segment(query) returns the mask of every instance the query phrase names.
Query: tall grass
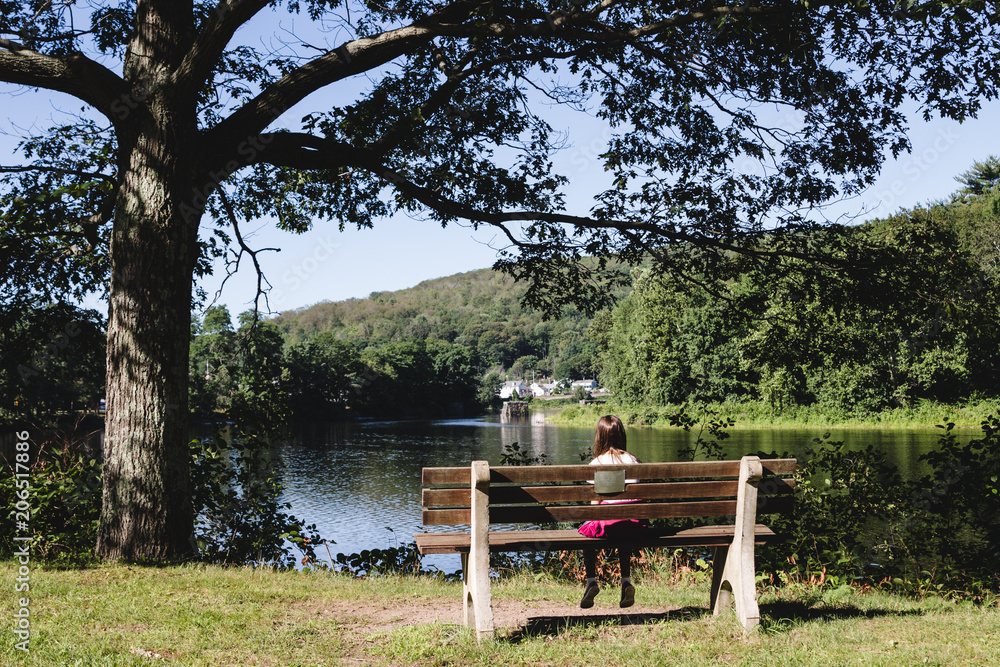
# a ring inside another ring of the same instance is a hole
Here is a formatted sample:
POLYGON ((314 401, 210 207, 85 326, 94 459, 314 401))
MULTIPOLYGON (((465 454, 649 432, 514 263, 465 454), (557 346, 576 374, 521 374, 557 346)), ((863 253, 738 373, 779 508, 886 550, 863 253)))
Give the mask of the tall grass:
POLYGON ((643 406, 625 405, 610 400, 604 405, 572 405, 548 417, 548 421, 556 424, 591 427, 601 415, 615 413, 631 426, 670 427, 669 418, 683 407, 691 414, 714 413, 718 419, 734 419, 738 428, 929 428, 952 421, 959 428, 978 428, 985 415, 1000 413, 1000 399, 982 399, 959 404, 950 404, 933 401, 920 401, 912 407, 891 409, 875 413, 854 414, 844 410, 813 405, 809 406, 785 406, 780 412, 764 401, 752 401, 737 403, 712 403, 692 405, 643 406))

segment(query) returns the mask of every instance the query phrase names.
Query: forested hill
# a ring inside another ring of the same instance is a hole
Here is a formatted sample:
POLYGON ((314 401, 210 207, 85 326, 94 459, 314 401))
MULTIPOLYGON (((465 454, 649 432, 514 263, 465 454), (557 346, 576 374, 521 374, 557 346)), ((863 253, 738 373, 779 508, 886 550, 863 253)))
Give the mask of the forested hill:
POLYGON ((529 369, 564 377, 593 376, 597 346, 584 335, 591 320, 574 309, 565 309, 561 318, 545 321, 540 312, 520 305, 527 286, 491 269, 482 269, 421 282, 412 288, 391 292, 374 292, 367 298, 325 303, 281 314, 273 320, 289 343, 302 342, 325 332, 337 340, 351 342, 362 348, 379 347, 388 343, 416 339, 445 341, 471 348, 483 366, 498 365, 509 368, 520 359, 529 369))
POLYGON ((551 321, 521 303, 527 287, 489 268, 427 281, 412 288, 283 313, 251 334, 248 313, 239 332, 232 332, 228 312, 208 312, 198 324, 192 348, 192 407, 201 414, 225 411, 235 388, 258 386, 283 392, 293 410, 311 415, 401 415, 470 414, 494 402, 501 381, 545 376, 597 379, 623 406, 764 402, 777 414, 793 406, 815 406, 826 414, 868 415, 929 400, 952 403, 998 396, 1000 373, 1000 160, 991 157, 957 179, 965 186, 948 201, 823 234, 801 234, 761 239, 761 244, 826 244, 825 254, 840 263, 828 266, 787 257, 779 265, 742 253, 703 273, 681 277, 640 267, 613 306, 591 319, 570 308, 551 321), (252 339, 241 366, 230 368, 238 333, 252 339))
POLYGON ((416 337, 432 337, 453 342, 472 321, 487 319, 495 321, 493 310, 496 303, 497 316, 518 316, 520 312, 519 300, 526 289, 507 276, 488 268, 424 281, 413 287, 397 291, 372 292, 368 297, 335 302, 324 302, 311 306, 281 313, 274 321, 290 340, 295 342, 324 331, 336 331, 339 339, 355 341, 365 346, 416 337))

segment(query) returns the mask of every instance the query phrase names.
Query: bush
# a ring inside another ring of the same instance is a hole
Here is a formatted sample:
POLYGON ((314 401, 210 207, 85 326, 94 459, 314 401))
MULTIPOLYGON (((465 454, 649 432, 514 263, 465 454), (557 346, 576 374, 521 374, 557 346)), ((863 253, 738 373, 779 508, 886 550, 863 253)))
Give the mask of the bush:
MULTIPOLYGON (((202 561, 225 564, 260 564, 293 566, 299 553, 306 563, 315 560, 314 545, 320 541, 313 526, 307 526, 286 512, 289 506, 280 504, 280 468, 260 442, 244 439, 227 448, 218 438, 192 441, 192 486, 197 515, 194 538, 202 561)), ((36 452, 30 466, 30 525, 33 537, 29 546, 34 560, 60 565, 81 565, 93 561, 102 501, 102 466, 98 452, 91 446, 98 433, 81 429, 79 421, 70 431, 31 429, 42 436, 32 442, 36 452)), ((13 555, 16 522, 15 481, 12 462, 6 462, 0 483, 0 495, 9 509, 0 519, 0 558, 13 555)))
MULTIPOLYGON (((30 544, 31 558, 55 564, 78 565, 92 560, 101 508, 101 464, 91 445, 98 432, 86 430, 82 418, 70 430, 31 428, 30 433, 38 437, 32 441, 36 453, 30 463, 29 524, 33 538, 30 544)), ((6 460, 0 480, 0 497, 10 500, 4 504, 11 509, 0 518, 0 557, 9 557, 13 554, 16 519, 14 462, 6 460)))
POLYGON ((906 488, 896 468, 887 463, 884 455, 870 446, 861 451, 847 449, 842 442, 832 442, 825 436, 814 441, 815 448, 808 450, 806 460, 798 466, 795 476, 795 513, 772 522, 775 531, 788 537, 787 543, 773 550, 764 550, 763 568, 778 570, 789 568, 802 577, 812 573, 830 573, 847 580, 858 581, 884 575, 886 558, 895 554, 888 540, 905 512, 906 488))
POLYGON ((982 422, 983 436, 960 445, 951 424, 944 426, 938 449, 920 457, 931 466, 931 473, 916 481, 904 482, 896 468, 886 462, 884 455, 870 447, 860 451, 847 450, 842 443, 820 439, 796 472, 795 514, 773 522, 775 531, 788 536, 786 544, 761 550, 758 560, 759 569, 786 577, 859 582, 917 594, 933 591, 977 599, 1000 588, 1000 421, 992 415, 982 422))
POLYGON ((322 540, 315 532, 315 525, 307 526, 286 511, 291 504, 279 502, 282 489, 279 464, 269 443, 244 434, 227 445, 220 436, 192 441, 192 486, 196 513, 195 538, 200 560, 216 564, 294 566, 299 557, 304 565, 316 561, 315 548, 322 540))

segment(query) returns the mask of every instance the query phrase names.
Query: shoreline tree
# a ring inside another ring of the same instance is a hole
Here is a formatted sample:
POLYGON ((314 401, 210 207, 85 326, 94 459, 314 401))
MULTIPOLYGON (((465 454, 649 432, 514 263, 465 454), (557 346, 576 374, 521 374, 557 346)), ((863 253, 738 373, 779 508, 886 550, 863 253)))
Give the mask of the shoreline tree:
MULTIPOLYGON (((959 120, 975 115, 982 99, 994 99, 1000 81, 996 15, 989 2, 809 3, 779 0, 735 4, 598 0, 536 2, 488 0, 358 2, 335 0, 221 0, 218 4, 178 0, 113 1, 78 4, 0 1, 0 81, 29 88, 31 94, 65 93, 88 105, 85 115, 24 139, 22 163, 2 167, 3 247, 8 253, 39 252, 43 262, 89 262, 105 273, 109 307, 106 440, 103 501, 97 555, 109 559, 173 559, 191 555, 193 513, 187 459, 188 351, 193 280, 211 254, 230 248, 230 262, 260 263, 240 231, 240 222, 272 216, 281 228, 302 233, 317 221, 366 227, 393 213, 494 227, 502 240, 497 267, 530 282, 528 301, 554 307, 563 299, 594 309, 606 301, 600 276, 577 262, 584 255, 635 263, 650 256, 657 269, 682 276, 719 270, 732 251, 765 257, 809 257, 810 247, 781 242, 775 231, 816 227, 823 203, 855 194, 873 181, 885 157, 908 149, 904 104, 959 120), (593 113, 614 131, 602 160, 608 183, 586 211, 566 202, 567 179, 552 162, 565 141, 557 111, 593 113), (313 29, 300 37, 276 24, 273 13, 306 13, 313 29), (326 92, 296 129, 285 129, 311 94, 326 92), (752 244, 766 230, 778 239, 763 251, 752 244), (681 242, 701 252, 672 252, 681 242)), ((628 279, 613 270, 607 280, 628 279)))

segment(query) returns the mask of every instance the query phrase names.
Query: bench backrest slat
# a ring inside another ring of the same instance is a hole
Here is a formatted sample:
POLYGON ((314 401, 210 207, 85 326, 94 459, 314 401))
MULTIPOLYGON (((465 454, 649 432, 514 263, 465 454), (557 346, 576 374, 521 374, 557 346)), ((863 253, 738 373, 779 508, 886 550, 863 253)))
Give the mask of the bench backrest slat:
MULTIPOLYGON (((738 489, 739 461, 635 464, 620 466, 511 466, 490 468, 489 522, 502 524, 572 522, 596 519, 640 519, 728 516, 735 515, 738 489), (609 496, 595 494, 593 485, 594 473, 600 469, 625 470, 628 480, 624 492, 609 496), (593 504, 606 499, 640 500, 644 502, 593 504)), ((423 468, 424 487, 422 494, 423 525, 464 525, 470 522, 470 468, 466 467, 423 468)), ((783 513, 790 511, 794 482, 789 476, 795 471, 796 459, 762 460, 763 476, 758 483, 757 514, 783 513)))
MULTIPOLYGON (((491 484, 511 483, 524 484, 534 483, 581 482, 593 480, 593 470, 606 469, 626 470, 628 478, 645 479, 672 479, 718 477, 739 477, 739 461, 732 461, 686 462, 655 463, 601 466, 578 465, 500 466, 490 468, 491 484)), ((469 467, 423 468, 422 481, 424 486, 459 484, 467 484, 469 479, 469 467)), ((765 475, 790 475, 795 471, 796 459, 762 459, 765 475)))
MULTIPOLYGON (((616 495, 614 499, 642 499, 646 500, 687 499, 698 499, 737 496, 738 480, 628 484, 624 493, 616 495)), ((491 505, 538 503, 588 502, 604 500, 603 496, 596 494, 590 484, 534 486, 499 486, 491 488, 490 497, 491 505)), ((422 505, 426 507, 455 506, 468 506, 470 502, 470 488, 424 488, 422 494, 422 505)), ((761 495, 790 492, 795 481, 776 478, 761 495)))

